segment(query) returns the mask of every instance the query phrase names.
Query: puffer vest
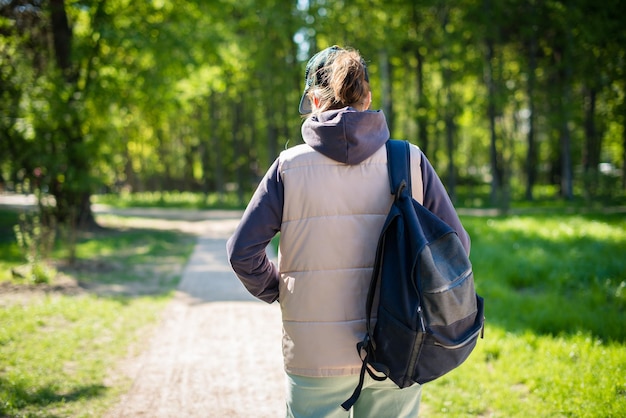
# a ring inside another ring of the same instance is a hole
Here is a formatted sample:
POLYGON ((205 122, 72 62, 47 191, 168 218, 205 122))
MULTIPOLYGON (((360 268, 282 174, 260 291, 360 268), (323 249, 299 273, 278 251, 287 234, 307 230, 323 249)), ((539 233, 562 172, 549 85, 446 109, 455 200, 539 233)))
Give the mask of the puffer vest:
MULTIPOLYGON (((365 303, 372 272, 378 238, 392 202, 387 171, 387 159, 385 145, 359 165, 349 165, 330 159, 306 145, 300 145, 282 152, 279 160, 281 177, 284 187, 284 202, 279 251, 279 295, 283 324, 283 352, 286 372, 293 374, 314 377, 336 376, 358 374, 362 364, 355 347, 365 334, 365 303)), ((419 148, 411 146, 411 162, 413 195, 420 203, 423 199, 419 148)))

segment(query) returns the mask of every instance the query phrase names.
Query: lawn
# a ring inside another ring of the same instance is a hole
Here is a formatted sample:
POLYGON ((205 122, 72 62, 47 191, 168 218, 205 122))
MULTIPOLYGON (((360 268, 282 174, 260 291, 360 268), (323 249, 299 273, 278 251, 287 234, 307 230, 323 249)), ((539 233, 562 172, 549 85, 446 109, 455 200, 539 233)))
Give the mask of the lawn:
MULTIPOLYGON (((486 299, 486 337, 462 366, 440 379, 423 386, 422 417, 626 417, 626 216, 622 214, 558 214, 551 211, 507 217, 466 216, 462 219, 472 237, 472 258, 478 292, 486 299)), ((0 416, 61 417, 100 416, 128 388, 129 382, 112 372, 127 355, 141 349, 151 326, 158 318, 178 280, 181 268, 190 253, 194 238, 172 231, 124 229, 119 227, 81 238, 77 248, 78 268, 58 270, 82 286, 75 293, 70 286, 61 291, 34 292, 29 298, 0 298, 0 416)), ((19 263, 20 251, 7 232, 16 218, 11 213, 0 212, 0 280, 8 281, 10 268, 19 263)))
POLYGON ((31 284, 27 279, 11 280, 11 270, 22 263, 20 250, 12 237, 12 225, 18 220, 15 213, 0 210, 0 360, 0 417, 73 417, 102 416, 130 386, 131 382, 120 370, 121 362, 137 353, 147 345, 152 325, 157 323, 179 280, 184 265, 195 243, 195 237, 172 231, 114 227, 116 223, 124 224, 122 219, 108 217, 106 230, 80 235, 76 249, 77 259, 73 267, 60 262, 65 254, 64 246, 57 245, 52 257, 56 262, 57 278, 47 284, 31 284))

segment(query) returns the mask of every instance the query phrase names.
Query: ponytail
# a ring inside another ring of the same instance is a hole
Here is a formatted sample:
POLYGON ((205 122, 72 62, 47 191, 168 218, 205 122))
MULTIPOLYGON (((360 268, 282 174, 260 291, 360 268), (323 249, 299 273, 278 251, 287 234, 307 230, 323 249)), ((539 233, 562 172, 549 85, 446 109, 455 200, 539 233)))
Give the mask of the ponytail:
POLYGON ((325 82, 313 89, 310 93, 316 96, 320 101, 320 106, 316 112, 321 112, 331 109, 337 109, 349 106, 356 106, 362 104, 370 92, 369 79, 365 63, 357 51, 340 49, 336 52, 332 60, 321 70, 325 73, 322 78, 325 82))

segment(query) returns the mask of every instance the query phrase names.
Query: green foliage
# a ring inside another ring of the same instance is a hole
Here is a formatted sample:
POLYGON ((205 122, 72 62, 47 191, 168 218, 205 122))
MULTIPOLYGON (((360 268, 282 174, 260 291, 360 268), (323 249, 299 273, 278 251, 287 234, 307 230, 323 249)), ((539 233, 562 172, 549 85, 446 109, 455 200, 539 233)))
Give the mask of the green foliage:
POLYGON ((462 1, 452 4, 439 1, 356 2, 300 1, 287 4, 279 1, 160 2, 95 1, 88 4, 67 0, 63 2, 72 38, 69 69, 59 70, 56 49, 48 47, 57 29, 50 21, 50 2, 13 2, 0 6, 0 76, 2 83, 0 106, 0 181, 12 190, 22 181, 38 182, 44 192, 58 196, 61 211, 82 213, 85 194, 180 190, 220 196, 235 191, 241 204, 282 148, 302 142, 297 104, 301 93, 304 61, 317 50, 336 43, 359 49, 369 64, 375 108, 384 109, 393 137, 409 139, 422 147, 454 195, 457 183, 491 187, 487 204, 494 205, 494 195, 506 201, 509 185, 519 197, 531 181, 538 188, 554 188, 554 196, 566 196, 569 166, 576 197, 593 201, 623 197, 624 181, 624 34, 616 0, 598 4, 591 2, 462 1), (598 175, 598 162, 611 169, 609 174, 598 175))
POLYGON ((48 266, 47 259, 51 252, 55 244, 56 234, 56 225, 53 218, 49 218, 48 223, 43 222, 39 213, 32 213, 22 212, 19 216, 19 223, 14 226, 15 238, 24 258, 27 263, 26 268, 19 271, 17 269, 13 270, 14 276, 24 278, 33 283, 49 283, 56 273, 54 269, 48 266))

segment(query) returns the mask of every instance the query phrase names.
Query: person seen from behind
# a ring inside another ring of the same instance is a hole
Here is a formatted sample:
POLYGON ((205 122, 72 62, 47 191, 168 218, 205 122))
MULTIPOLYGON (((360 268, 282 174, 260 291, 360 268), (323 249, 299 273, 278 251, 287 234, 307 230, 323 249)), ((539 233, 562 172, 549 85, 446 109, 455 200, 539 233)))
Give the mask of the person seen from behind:
MULTIPOLYGON (((268 303, 279 302, 282 314, 283 334, 282 348, 287 381, 286 408, 288 417, 417 417, 422 389, 418 383, 400 390, 390 379, 378 382, 367 375, 360 397, 350 411, 345 411, 340 404, 350 397, 359 379, 362 362, 356 347, 366 334, 366 302, 379 235, 393 200, 387 172, 386 142, 390 134, 383 111, 369 109, 372 97, 366 63, 356 50, 332 46, 317 53, 308 62, 305 73, 305 89, 299 107, 300 114, 307 115, 301 129, 304 143, 283 151, 269 168, 248 205, 236 230, 227 243, 228 257, 234 272, 252 295, 268 303), (271 263, 266 254, 266 246, 278 232, 280 236, 278 264, 271 263)), ((414 144, 410 148, 413 197, 452 227, 458 234, 468 254, 470 241, 441 181, 422 151, 414 144)))

